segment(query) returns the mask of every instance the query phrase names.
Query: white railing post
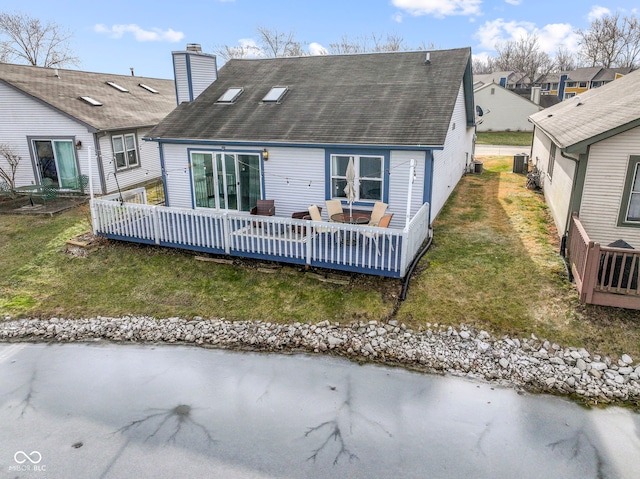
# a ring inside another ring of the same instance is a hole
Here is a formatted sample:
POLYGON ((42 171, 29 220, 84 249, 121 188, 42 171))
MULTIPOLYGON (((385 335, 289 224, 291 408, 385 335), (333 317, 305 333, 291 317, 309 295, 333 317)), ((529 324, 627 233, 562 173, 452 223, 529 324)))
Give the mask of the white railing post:
POLYGON ((307 235, 307 239, 305 249, 306 247, 306 264, 311 266, 313 252, 314 234, 311 224, 311 220, 307 220, 307 225, 304 230, 307 235))
POLYGON ((403 229, 401 237, 402 239, 402 245, 403 245, 401 254, 400 271, 400 276, 403 277, 405 276, 407 268, 407 258, 409 249, 409 231, 408 226, 403 229))
POLYGON ((225 253, 230 255, 231 245, 231 227, 227 212, 225 212, 222 217, 223 233, 223 238, 225 253))
POLYGON ((157 206, 153 206, 152 213, 153 226, 154 232, 154 236, 155 244, 159 245, 160 243, 160 224, 159 215, 158 211, 157 206))

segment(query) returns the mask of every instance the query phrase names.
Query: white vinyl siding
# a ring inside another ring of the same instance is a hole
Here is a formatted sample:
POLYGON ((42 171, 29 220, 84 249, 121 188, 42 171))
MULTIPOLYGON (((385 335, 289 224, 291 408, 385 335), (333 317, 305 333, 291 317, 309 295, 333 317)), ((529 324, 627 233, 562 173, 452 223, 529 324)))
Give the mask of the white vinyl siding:
POLYGON ((202 55, 190 54, 190 59, 192 79, 192 83, 193 99, 197 98, 207 87, 217 79, 217 74, 216 57, 211 55, 202 55))
POLYGON ((323 207, 323 216, 326 220, 325 195, 325 154, 324 149, 316 148, 291 148, 279 147, 277 148, 269 148, 269 160, 264 163, 265 198, 275 200, 276 214, 280 216, 289 216, 294 212, 307 210, 310 205, 315 204, 323 207))
MULTIPOLYGON (((55 110, 21 93, 10 87, 0 83, 0 129, 1 135, 0 142, 9 145, 14 153, 18 154, 21 158, 16 175, 16 186, 36 184, 36 178, 32 161, 32 152, 28 138, 49 139, 71 139, 82 142, 83 147, 76 151, 80 169, 79 174, 88 174, 88 147, 93 145, 93 135, 87 131, 87 127, 78 123, 55 110)), ((100 180, 97 164, 93 164, 94 185, 100 185, 100 180)))
POLYGON ((189 85, 187 79, 187 73, 186 54, 174 54, 173 56, 174 70, 176 81, 177 104, 184 102, 190 101, 189 90, 189 85))
POLYGON ((466 112, 463 87, 461 83, 453 113, 449 125, 444 150, 435 150, 434 155, 434 172, 431 211, 431 221, 434 220, 464 173, 471 156, 473 129, 466 126, 466 112), (457 125, 454 130, 453 124, 457 125))
POLYGON ((605 245, 609 244, 617 240, 622 239, 636 248, 640 248, 640 228, 632 227, 618 226, 618 219, 621 207, 626 208, 623 204, 623 192, 630 156, 640 155, 640 127, 637 127, 595 144, 590 147, 588 164, 581 204, 580 217, 591 239, 605 245))
POLYGON ((104 167, 104 175, 108 193, 110 193, 118 191, 118 186, 123 190, 161 177, 161 170, 159 156, 159 152, 157 143, 148 141, 142 141, 141 138, 146 135, 148 130, 136 130, 139 159, 139 167, 117 171, 111 138, 111 135, 100 137, 100 146, 104 167))
POLYGON ((527 120, 529 116, 543 109, 542 107, 513 92, 497 86, 484 87, 474 91, 474 103, 480 107, 487 113, 481 117, 482 121, 477 127, 477 131, 483 132, 488 131, 533 131, 533 124, 527 120), (495 89, 495 94, 491 94, 491 89, 495 89))
POLYGON ((406 222, 406 217, 407 201, 409 190, 409 186, 412 179, 410 176, 410 162, 412 158, 416 160, 415 178, 411 186, 412 192, 411 209, 410 214, 412 218, 416 213, 423 203, 425 172, 425 151, 392 151, 390 160, 391 166, 391 173, 389 176, 389 204, 388 211, 394 213, 390 227, 403 228, 406 222))
POLYGON ((575 162, 561 156, 556 148, 555 162, 553 168, 553 182, 551 182, 548 174, 549 160, 551 156, 552 142, 546 134, 537 128, 534 134, 531 159, 533 163, 540 171, 545 199, 549 207, 556 226, 558 235, 562 236, 565 231, 574 175, 575 175, 575 162))

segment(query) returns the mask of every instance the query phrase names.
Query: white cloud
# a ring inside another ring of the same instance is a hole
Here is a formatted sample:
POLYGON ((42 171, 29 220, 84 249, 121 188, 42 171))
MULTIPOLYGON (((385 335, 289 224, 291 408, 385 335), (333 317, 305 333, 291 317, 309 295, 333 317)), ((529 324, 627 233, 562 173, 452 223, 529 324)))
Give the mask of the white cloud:
POLYGON ((438 18, 453 15, 480 15, 480 6, 483 0, 392 0, 392 4, 396 7, 407 12, 413 16, 432 15, 438 18))
POLYGON ((592 8, 588 15, 588 20, 591 22, 604 16, 612 14, 611 13, 611 12, 608 8, 596 5, 592 7, 592 8))
POLYGON ((521 4, 522 2, 522 0, 505 0, 505 2, 511 5, 515 5, 516 6, 521 4))
POLYGON ((320 44, 315 42, 313 42, 309 44, 309 53, 312 55, 327 55, 328 53, 327 49, 320 44))
POLYGON ((143 42, 154 41, 166 41, 172 43, 181 41, 184 37, 184 33, 175 31, 173 29, 163 30, 156 28, 149 30, 145 30, 135 24, 122 25, 115 25, 108 27, 102 24, 98 24, 94 26, 94 31, 97 33, 106 34, 113 38, 120 39, 127 33, 131 33, 137 41, 143 42))
POLYGON ((496 44, 508 41, 516 41, 530 34, 537 35, 540 49, 553 56, 559 46, 562 45, 572 52, 578 51, 578 38, 574 31, 573 25, 567 24, 548 24, 540 28, 536 27, 535 23, 512 21, 508 22, 503 19, 496 19, 496 20, 485 22, 478 30, 475 35, 479 42, 479 49, 484 50, 494 51, 496 44))
POLYGON ((396 22, 397 23, 402 23, 403 19, 403 15, 401 13, 397 13, 393 15, 392 16, 392 20, 396 22))

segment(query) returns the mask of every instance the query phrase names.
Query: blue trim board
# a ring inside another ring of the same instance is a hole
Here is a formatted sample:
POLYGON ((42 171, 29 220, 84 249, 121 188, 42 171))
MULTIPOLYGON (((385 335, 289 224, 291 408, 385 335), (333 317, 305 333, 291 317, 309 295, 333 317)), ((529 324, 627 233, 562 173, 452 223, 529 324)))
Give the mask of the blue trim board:
POLYGON ((187 78, 189 94, 189 100, 190 102, 194 100, 193 89, 192 77, 191 66, 191 55, 188 53, 185 54, 186 70, 187 78))
POLYGON ((425 176, 424 180, 423 203, 428 202, 430 206, 432 202, 433 179, 434 159, 433 151, 426 151, 425 154, 425 176))
POLYGON ((409 151, 443 150, 445 145, 394 145, 346 144, 324 143, 302 143, 282 142, 260 141, 233 141, 211 140, 199 139, 195 140, 191 139, 168 139, 147 137, 143 137, 142 140, 171 144, 206 145, 232 147, 239 146, 264 148, 273 147, 308 148, 320 148, 359 149, 369 149, 386 150, 409 151))
POLYGON ((164 153, 163 145, 161 143, 159 146, 159 155, 161 171, 162 175, 165 204, 166 206, 170 206, 170 200, 168 194, 167 182, 165 166, 164 153))
MULTIPOLYGON (((328 200, 332 199, 331 190, 331 156, 336 155, 353 156, 351 155, 379 156, 383 156, 383 183, 382 202, 389 203, 389 182, 390 160, 390 150, 386 149, 367 149, 363 148, 359 149, 325 148, 325 199, 328 200)), ((357 201, 353 203, 356 206, 370 206, 374 203, 374 199, 369 201, 357 201)), ((347 204, 345 200, 343 204, 347 204)))
POLYGON ((173 71, 174 75, 173 74, 175 92, 176 104, 179 105, 178 98, 179 98, 177 81, 174 81, 177 79, 176 70, 175 59, 177 55, 177 53, 173 53, 172 56, 173 67, 173 71))

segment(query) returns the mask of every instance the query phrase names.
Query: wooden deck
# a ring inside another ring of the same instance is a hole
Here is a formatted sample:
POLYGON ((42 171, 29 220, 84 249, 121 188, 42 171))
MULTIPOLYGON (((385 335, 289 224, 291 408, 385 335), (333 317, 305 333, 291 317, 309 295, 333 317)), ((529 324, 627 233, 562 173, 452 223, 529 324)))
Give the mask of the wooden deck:
POLYGON ((428 234, 429 205, 425 204, 412 219, 407 228, 401 229, 382 228, 267 216, 252 216, 245 213, 226 212, 204 209, 186 209, 147 205, 143 188, 125 193, 91 200, 92 219, 95 233, 111 239, 159 245, 225 255, 253 258, 392 277, 403 277, 428 234))
POLYGON ((619 307, 630 309, 640 309, 640 291, 638 281, 638 276, 640 268, 640 250, 603 246, 589 239, 588 235, 578 216, 574 213, 570 227, 567 254, 572 273, 582 302, 590 304, 619 307))

